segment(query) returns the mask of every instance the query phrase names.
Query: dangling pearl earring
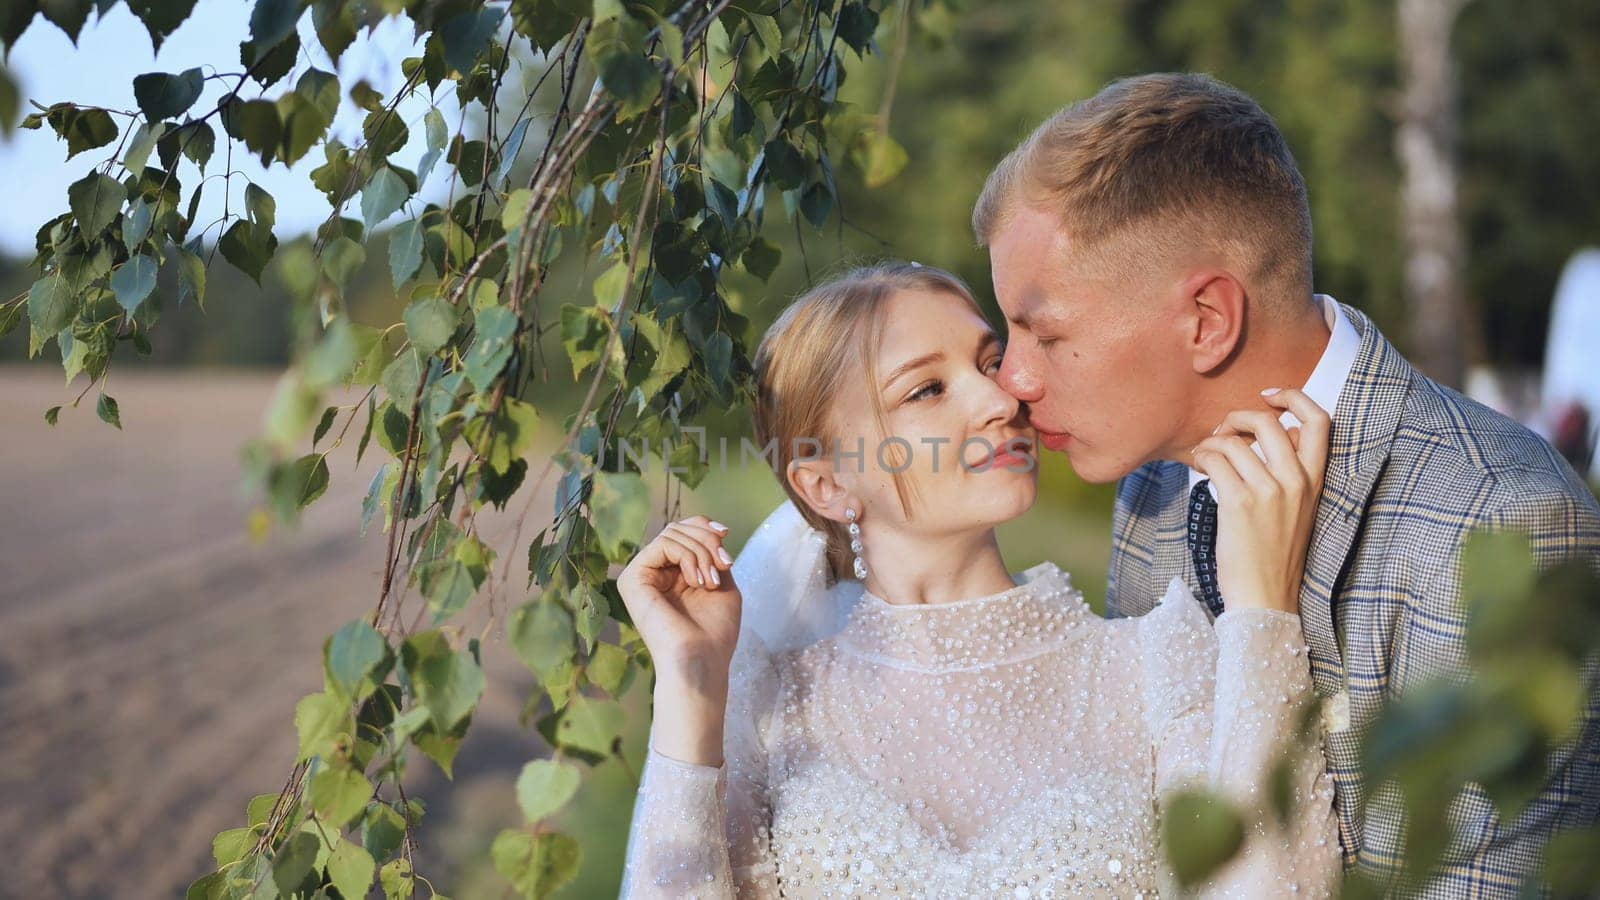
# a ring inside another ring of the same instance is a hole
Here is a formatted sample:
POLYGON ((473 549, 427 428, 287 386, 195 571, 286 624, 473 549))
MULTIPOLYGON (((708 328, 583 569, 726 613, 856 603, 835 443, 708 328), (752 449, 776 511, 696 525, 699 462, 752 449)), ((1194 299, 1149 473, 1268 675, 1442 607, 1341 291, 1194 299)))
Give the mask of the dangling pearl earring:
POLYGON ((858 580, 864 580, 867 575, 867 567, 861 555, 864 549, 861 540, 860 525, 856 522, 857 514, 853 507, 847 507, 846 515, 848 523, 847 530, 850 537, 850 549, 854 555, 853 568, 853 573, 858 580))

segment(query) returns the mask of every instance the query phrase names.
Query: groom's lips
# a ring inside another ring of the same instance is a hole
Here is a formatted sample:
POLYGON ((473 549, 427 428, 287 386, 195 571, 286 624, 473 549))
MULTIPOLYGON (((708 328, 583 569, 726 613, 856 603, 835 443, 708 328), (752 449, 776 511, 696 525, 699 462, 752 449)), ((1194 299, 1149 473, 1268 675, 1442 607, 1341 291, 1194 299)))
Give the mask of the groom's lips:
POLYGON ((1035 426, 1038 436, 1039 442, 1052 451, 1063 452, 1068 448, 1072 441, 1071 433, 1061 432, 1052 432, 1035 426))

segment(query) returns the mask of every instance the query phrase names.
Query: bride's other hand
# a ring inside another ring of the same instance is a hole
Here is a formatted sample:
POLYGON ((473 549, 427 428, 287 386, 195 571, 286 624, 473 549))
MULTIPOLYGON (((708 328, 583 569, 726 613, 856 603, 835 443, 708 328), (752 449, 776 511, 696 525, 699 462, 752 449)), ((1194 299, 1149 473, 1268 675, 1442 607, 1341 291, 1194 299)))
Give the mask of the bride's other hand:
POLYGON ((618 576, 618 590, 636 627, 650 651, 659 676, 665 669, 677 674, 689 674, 692 669, 725 676, 740 628, 741 594, 730 572, 732 560, 723 544, 727 528, 701 515, 668 523, 656 537, 644 545, 618 576))
POLYGON ((1218 509, 1217 565, 1219 589, 1228 608, 1255 607, 1298 613, 1298 598, 1310 537, 1324 481, 1331 417, 1300 390, 1288 389, 1262 395, 1267 405, 1293 413, 1303 425, 1286 429, 1275 412, 1242 410, 1231 413, 1213 436, 1198 444, 1194 452, 1195 467, 1210 479, 1216 490, 1218 509), (1265 461, 1249 448, 1252 439, 1260 445, 1265 461))
POLYGON ((686 762, 716 766, 721 763, 723 717, 727 698, 729 669, 740 629, 742 597, 731 573, 732 559, 722 544, 728 529, 704 516, 695 516, 669 523, 653 540, 644 545, 618 576, 618 589, 635 627, 647 645, 656 669, 655 712, 651 741, 657 751, 686 762))

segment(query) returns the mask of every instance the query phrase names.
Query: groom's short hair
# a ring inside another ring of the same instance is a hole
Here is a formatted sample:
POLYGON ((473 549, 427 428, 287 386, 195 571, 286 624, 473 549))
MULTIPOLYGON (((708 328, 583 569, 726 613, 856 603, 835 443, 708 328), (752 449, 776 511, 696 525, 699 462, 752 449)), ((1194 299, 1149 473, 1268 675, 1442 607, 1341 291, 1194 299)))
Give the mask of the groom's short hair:
POLYGON ((1270 117, 1253 99, 1227 84, 1203 74, 1161 73, 1116 80, 1094 96, 1057 111, 999 163, 989 176, 973 212, 973 226, 979 245, 986 246, 1017 204, 1058 213, 1071 238, 1088 247, 1137 227, 1142 249, 1191 245, 1208 237, 1247 254, 1254 271, 1247 274, 1277 291, 1302 295, 1311 285, 1311 222, 1305 185, 1285 140, 1270 117))

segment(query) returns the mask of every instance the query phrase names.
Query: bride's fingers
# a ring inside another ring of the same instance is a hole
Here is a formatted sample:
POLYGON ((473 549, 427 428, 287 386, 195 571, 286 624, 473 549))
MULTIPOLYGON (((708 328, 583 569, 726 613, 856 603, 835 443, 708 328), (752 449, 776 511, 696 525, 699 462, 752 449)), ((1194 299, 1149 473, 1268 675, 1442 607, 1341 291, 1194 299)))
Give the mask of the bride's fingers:
POLYGON ((1270 468, 1275 471, 1299 468, 1299 461, 1278 414, 1261 410, 1238 410, 1229 414, 1224 421, 1224 427, 1233 433, 1250 434, 1260 446, 1267 459, 1270 468))
POLYGON ((679 565, 688 583, 703 587, 711 580, 707 575, 709 558, 704 554, 704 550, 691 542, 677 537, 673 532, 664 530, 657 538, 670 558, 679 565))
POLYGON ((725 533, 719 532, 708 526, 698 524, 690 520, 681 520, 667 526, 680 534, 693 538, 710 552, 716 567, 725 569, 731 567, 732 558, 723 546, 725 533))
POLYGON ((1331 427, 1331 418, 1328 412, 1309 398, 1303 391, 1296 389, 1284 389, 1263 397, 1269 405, 1292 412, 1301 422, 1301 434, 1297 446, 1297 452, 1303 468, 1317 485, 1321 482, 1327 459, 1331 427))
POLYGON ((682 523, 700 526, 708 528, 724 537, 728 534, 728 527, 703 515, 694 515, 681 520, 682 523))
POLYGON ((1244 438, 1236 436, 1207 438, 1199 447, 1219 453, 1230 462, 1232 469, 1253 493, 1259 494, 1274 490, 1277 486, 1277 480, 1264 462, 1255 453, 1244 438))
POLYGON ((1193 456, 1196 468, 1204 474, 1216 488, 1217 497, 1234 496, 1249 489, 1225 455, 1213 448, 1203 444, 1195 449, 1193 456))
POLYGON ((697 533, 695 526, 686 526, 681 523, 676 522, 670 524, 663 530, 663 534, 668 534, 693 549, 705 576, 714 586, 720 586, 721 579, 717 569, 723 568, 719 555, 725 555, 726 551, 721 549, 719 545, 708 542, 702 533, 697 533))

